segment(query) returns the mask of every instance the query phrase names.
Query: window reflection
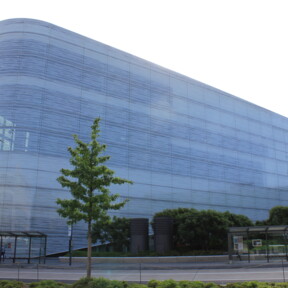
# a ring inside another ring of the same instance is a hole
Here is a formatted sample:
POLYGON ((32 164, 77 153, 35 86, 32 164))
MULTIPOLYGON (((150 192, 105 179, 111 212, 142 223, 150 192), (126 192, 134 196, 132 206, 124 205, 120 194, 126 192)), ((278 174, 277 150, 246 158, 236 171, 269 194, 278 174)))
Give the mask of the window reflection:
POLYGON ((14 150, 15 134, 15 126, 16 126, 13 122, 2 116, 0 116, 0 150, 3 151, 10 151, 14 150))

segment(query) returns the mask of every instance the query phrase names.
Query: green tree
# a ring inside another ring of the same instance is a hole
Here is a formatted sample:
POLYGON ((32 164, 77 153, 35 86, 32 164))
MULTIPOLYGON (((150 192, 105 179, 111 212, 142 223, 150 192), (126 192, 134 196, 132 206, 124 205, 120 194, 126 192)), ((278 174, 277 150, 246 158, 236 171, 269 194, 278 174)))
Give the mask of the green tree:
POLYGON ((114 171, 106 167, 104 163, 110 159, 109 155, 103 155, 107 145, 100 144, 97 140, 100 132, 99 126, 100 118, 96 118, 91 127, 91 142, 85 143, 79 139, 77 135, 73 136, 76 144, 76 148, 68 147, 68 150, 71 156, 70 160, 73 170, 67 169, 61 169, 62 176, 58 177, 57 180, 64 188, 69 188, 73 199, 57 199, 57 204, 61 206, 57 211, 60 216, 68 219, 67 223, 72 224, 84 220, 87 224, 87 236, 88 240, 87 251, 87 278, 91 278, 91 262, 92 240, 91 232, 92 230, 92 222, 107 222, 109 210, 118 210, 126 204, 127 200, 115 202, 119 196, 118 194, 111 194, 109 186, 113 184, 133 183, 131 181, 114 176, 114 171))
POLYGON ((221 212, 213 210, 203 210, 199 211, 192 208, 179 208, 177 209, 167 209, 157 213, 153 216, 171 216, 174 220, 173 233, 174 247, 178 250, 182 249, 209 250, 214 249, 225 250, 227 247, 227 233, 229 227, 253 226, 253 222, 246 216, 232 213, 227 211, 225 212, 221 212))
POLYGON ((127 248, 129 244, 130 232, 130 219, 125 218, 123 217, 119 217, 113 216, 113 218, 108 219, 108 221, 104 223, 101 223, 97 222, 93 224, 92 231, 92 241, 96 242, 98 239, 101 243, 105 243, 107 241, 108 241, 112 244, 115 251, 123 251, 124 246, 125 247, 127 248))
POLYGON ((288 207, 286 206, 276 206, 269 210, 269 217, 267 221, 267 224, 270 225, 288 225, 288 207))
POLYGON ((228 211, 224 212, 224 214, 225 217, 228 221, 228 227, 241 227, 250 226, 254 226, 253 222, 247 216, 240 214, 235 214, 228 211))
POLYGON ((156 217, 167 216, 172 218, 173 220, 173 247, 177 249, 180 247, 185 247, 189 245, 190 241, 187 243, 186 239, 179 230, 179 226, 187 217, 191 217, 191 215, 193 215, 198 212, 196 209, 192 208, 180 208, 182 207, 175 209, 165 209, 162 211, 156 213, 153 217, 152 223, 151 223, 153 228, 154 218, 156 217))
POLYGON ((190 248, 195 249, 199 249, 207 251, 213 249, 223 249, 223 241, 227 236, 227 232, 228 222, 224 215, 224 213, 213 210, 201 210, 196 214, 191 217, 187 217, 185 221, 179 225, 179 231, 187 240, 190 239, 190 248))

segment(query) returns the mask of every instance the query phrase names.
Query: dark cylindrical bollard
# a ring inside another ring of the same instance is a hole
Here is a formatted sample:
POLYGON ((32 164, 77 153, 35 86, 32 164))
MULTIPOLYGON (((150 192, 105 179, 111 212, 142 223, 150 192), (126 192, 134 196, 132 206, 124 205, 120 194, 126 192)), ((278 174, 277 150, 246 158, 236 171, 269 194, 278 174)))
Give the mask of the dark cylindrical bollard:
POLYGON ((155 217, 154 219, 154 223, 153 227, 154 231, 154 239, 155 251, 159 253, 164 253, 172 249, 172 245, 173 227, 173 220, 171 217, 167 217, 161 216, 163 217, 155 217))
POLYGON ((143 251, 148 250, 148 228, 149 222, 148 224, 148 219, 144 218, 132 218, 130 222, 130 252, 133 253, 137 253, 143 251))

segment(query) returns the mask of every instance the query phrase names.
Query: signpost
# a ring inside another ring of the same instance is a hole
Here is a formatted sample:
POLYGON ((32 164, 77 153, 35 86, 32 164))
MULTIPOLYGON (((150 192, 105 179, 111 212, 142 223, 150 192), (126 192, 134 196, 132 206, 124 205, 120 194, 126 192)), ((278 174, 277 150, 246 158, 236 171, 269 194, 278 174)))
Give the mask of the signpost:
POLYGON ((72 245, 73 247, 72 241, 73 231, 73 227, 72 225, 68 225, 68 229, 69 245, 69 266, 73 265, 72 264, 72 245))

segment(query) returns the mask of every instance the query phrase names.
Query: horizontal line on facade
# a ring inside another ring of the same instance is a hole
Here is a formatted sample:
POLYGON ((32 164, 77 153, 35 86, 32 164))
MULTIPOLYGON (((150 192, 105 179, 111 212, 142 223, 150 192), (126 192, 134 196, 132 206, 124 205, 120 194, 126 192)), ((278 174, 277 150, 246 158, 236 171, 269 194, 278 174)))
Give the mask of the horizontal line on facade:
MULTIPOLYGON (((186 101, 190 101, 197 103, 201 105, 212 107, 214 109, 227 113, 231 115, 238 115, 244 118, 252 120, 255 122, 261 123, 265 123, 266 127, 267 125, 271 125, 273 128, 274 126, 267 122, 267 123, 260 121, 256 119, 250 118, 246 116, 239 114, 236 113, 238 112, 233 112, 233 113, 220 107, 217 107, 207 104, 206 105, 201 102, 196 101, 188 98, 183 97, 179 95, 178 95, 174 97, 179 97, 185 99, 186 101)), ((77 67, 79 70, 79 65, 77 67)), ((88 71, 91 73, 91 72, 89 69, 88 71)), ((102 75, 101 73, 98 75, 102 75)), ((263 109, 265 108, 259 107, 263 109)), ((130 83, 129 80, 128 83, 130 83)), ((279 129, 279 127, 276 128, 279 129)), ((282 129, 284 129, 286 131, 283 127, 282 129)), ((45 59, 47 58, 42 58, 45 59)), ((232 96, 234 95, 229 95, 232 96)), ((238 99, 237 97, 236 99, 238 99)), ((247 103, 249 103, 248 101, 247 103)), ((58 62, 59 64, 59 61, 58 62)))
MULTIPOLYGON (((209 190, 203 190, 190 188, 181 188, 173 186, 164 186, 155 184, 138 182, 135 184, 139 184, 148 187, 147 191, 152 189, 152 187, 160 187, 170 189, 172 190, 176 188, 179 192, 179 190, 195 193, 196 192, 212 194, 227 195, 231 196, 233 199, 233 196, 237 197, 244 197, 254 199, 258 199, 275 200, 275 191, 276 192, 283 193, 283 192, 287 193, 286 189, 282 191, 280 188, 274 189, 276 188, 264 188, 270 196, 274 195, 274 197, 263 197, 263 193, 256 194, 256 196, 247 195, 242 193, 238 194, 232 194, 228 191, 224 192, 209 190), (268 192, 267 190, 272 190, 268 192)), ((35 189, 40 192, 41 191, 49 191, 53 190, 53 192, 63 192, 70 193, 69 190, 65 190, 57 188, 49 188, 36 185, 37 186, 5 184, 1 184, 0 187, 16 187, 28 189, 35 189)), ((139 197, 128 195, 124 196, 120 195, 123 198, 148 199, 157 201, 159 200, 152 198, 139 197)), ((250 186, 254 188, 251 192, 255 192, 255 188, 259 189, 264 187, 250 186)), ((161 199, 158 201, 170 201, 170 200, 161 199)), ((281 199, 281 196, 278 200, 288 200, 288 199, 281 199)), ((168 192, 174 194, 176 192, 168 192)), ((236 186, 242 186, 240 184, 236 186)), ((134 189, 132 188, 127 190, 134 189)), ((55 180, 56 183, 56 177, 55 180)), ((220 182, 223 183, 223 181, 220 182)), ((248 185, 243 185, 246 186, 248 185)))
MULTIPOLYGON (((241 130, 233 129, 231 127, 220 125, 217 126, 221 127, 228 128, 234 131, 240 131, 242 134, 243 132, 247 135, 252 136, 250 135, 255 136, 251 133, 247 133, 241 130)), ((285 145, 285 143, 280 141, 275 141, 274 139, 265 137, 260 135, 258 136, 264 139, 263 140, 267 139, 274 142, 279 143, 283 143, 281 144, 285 145)), ((232 139, 236 141, 238 141, 242 139, 242 137, 234 138, 236 137, 230 137, 230 139, 232 139)), ((81 115, 80 118, 81 119, 94 119, 91 117, 82 117, 85 115, 81 115)), ((167 123, 177 125, 177 122, 173 122, 168 120, 167 123)), ((197 127, 190 128, 192 127, 189 126, 183 126, 184 128, 194 130, 192 129, 197 127)), ((281 150, 279 150, 273 147, 270 147, 276 151, 281 151, 285 152, 287 151, 281 150)), ((52 108, 51 110, 49 109, 41 108, 41 110, 46 111, 52 111, 52 108)), ((204 136, 209 130, 205 130, 205 128, 201 128, 203 129, 204 136)), ((64 113, 62 113, 58 115, 71 115, 72 117, 72 114, 64 113)), ((217 137, 219 133, 210 132, 211 135, 217 135, 217 137)), ((264 146, 260 145, 264 148, 268 148, 271 146, 264 146)), ((12 109, 15 109, 21 106, 16 106, 12 109)), ((197 119, 199 118, 191 117, 189 118, 193 119, 197 119)), ((119 124, 117 125, 114 126, 122 127, 119 124)), ((220 135, 222 136, 227 138, 228 137, 223 135, 225 134, 220 135)), ((149 121, 153 121, 153 118, 150 117, 151 120, 149 121)), ((127 126, 127 128, 132 129, 131 127, 127 126)), ((105 108, 109 108, 109 106, 105 106, 105 108)), ((27 108, 31 108, 32 107, 26 106, 27 108)), ((114 122, 108 121, 109 123, 113 123, 114 122)), ((165 136, 167 136, 164 134, 159 134, 165 136)), ((179 137, 182 139, 186 139, 188 138, 183 138, 179 137)), ((75 116, 75 112, 73 115, 75 116)), ((25 108, 25 106, 22 106, 23 107, 25 108)), ((211 124, 213 123, 211 122, 210 122, 211 124)), ((136 129, 133 130, 137 131, 136 130, 136 129)), ((160 117, 159 120, 161 119, 160 117)))
MULTIPOLYGON (((248 151, 242 150, 244 151, 238 150, 234 150, 224 147, 220 145, 213 145, 210 141, 210 144, 207 140, 200 142, 202 141, 195 141, 195 139, 191 140, 191 138, 183 138, 177 136, 177 140, 178 138, 191 141, 198 143, 203 143, 210 146, 219 147, 223 149, 240 152, 241 153, 249 154, 253 155, 257 155, 258 156, 263 154, 261 153, 256 154, 252 152, 251 153, 251 149, 248 151)), ((162 136, 168 139, 171 139, 171 134, 167 135, 168 134, 161 134, 158 132, 153 131, 145 129, 141 130, 135 128, 127 125, 125 128, 128 131, 140 131, 149 132, 149 134, 153 135, 162 136), (168 138, 166 137, 169 136, 168 138)), ((63 131, 60 132, 52 130, 46 130, 47 134, 51 134, 57 135, 61 134, 64 139, 65 137, 63 137, 63 131)), ((115 127, 123 128, 123 126, 111 121, 104 120, 104 123, 111 124, 115 127)), ((265 146, 261 146, 264 148, 273 149, 273 151, 278 151, 282 152, 287 153, 286 151, 277 149, 273 147, 265 146)), ((2 126, 3 129, 15 129, 15 127, 2 126)), ((66 135, 66 138, 69 138, 71 134, 69 134, 74 132, 70 131, 68 135, 66 135)), ((236 140, 234 141, 239 141, 239 139, 235 138, 230 138, 236 140)), ((280 141, 277 143, 281 143, 285 146, 285 143, 280 141)), ((269 158, 274 160, 276 158, 268 157, 270 156, 264 158, 269 158)), ((27 127, 30 131, 32 127, 27 127)), ((207 130, 202 132, 207 134, 207 130)), ((213 133, 213 135, 218 135, 215 133, 213 133)), ((282 160, 280 159, 276 159, 280 161, 282 160)), ((41 128, 43 129, 43 125, 41 128)), ((249 144, 252 142, 248 142, 249 144)), ((23 129, 23 127, 20 128, 23 129)), ((45 110, 48 111, 50 110, 45 110)), ((257 146, 259 149, 258 145, 257 146)))
MULTIPOLYGON (((261 175, 261 177, 268 176, 266 175, 282 176, 286 176, 286 174, 280 174, 279 172, 275 173, 269 172, 271 171, 253 169, 242 166, 238 166, 221 162, 219 162, 207 161, 203 160, 208 158, 200 158, 193 157, 189 158, 190 165, 193 164, 193 160, 195 161, 196 160, 208 165, 207 170, 203 168, 203 173, 204 173, 208 174, 207 177, 209 179, 216 179, 219 177, 214 177, 209 176, 209 165, 214 164, 221 167, 226 168, 234 169, 238 174, 237 175, 239 174, 239 168, 243 171, 252 171, 256 172, 261 175)), ((178 157, 178 155, 168 155, 172 163, 174 158, 175 159, 180 159, 187 160, 187 157, 183 156, 183 158, 178 157)), ((155 172, 159 171, 159 168, 154 168, 152 167, 153 170, 147 168, 141 167, 140 171, 141 170, 155 172)), ((178 175, 186 177, 192 177, 196 175, 192 174, 184 174, 175 173, 170 175, 178 175)), ((163 156, 167 156, 168 154, 161 153, 154 149, 155 153, 153 153, 155 154, 149 153, 151 158, 152 158, 154 154, 160 155, 159 154, 159 152, 163 156)), ((130 166, 128 162, 126 168, 137 168, 138 166, 134 164, 130 163, 130 166)), ((167 166, 168 170, 167 168, 166 172, 171 172, 173 166, 171 162, 171 165, 167 166)), ((57 154, 49 154, 41 152, 40 154, 43 155, 59 155, 57 154)), ((113 160, 114 159, 110 160, 110 164, 111 163, 118 166, 116 161, 115 163, 113 160)), ((62 153, 61 156, 66 160, 69 155, 67 151, 67 157, 64 157, 62 153)), ((230 183, 237 183, 235 182, 229 182, 226 178, 225 182, 230 183)), ((150 162, 148 158, 147 160, 147 167, 149 163, 150 165, 150 162)), ((123 167, 123 163, 121 162, 119 166, 123 167)), ((221 173, 223 177, 225 176, 225 172, 221 173)), ((140 149, 138 149, 139 153, 144 150, 140 149)), ((9 170, 9 168, 13 169, 13 167, 8 167, 9 170)), ((38 155, 40 153, 34 152, 38 155)), ((118 148, 121 145, 117 145, 118 148)), ((190 171, 191 167, 191 165, 189 169, 190 171)), ((223 182, 223 180, 225 179, 221 178, 223 182)), ((111 144, 110 147, 112 146, 111 144)), ((15 152, 17 151, 16 149, 15 152)), ((5 151, 8 152, 10 151, 5 151)), ((129 162, 129 157, 128 160, 129 162)))
MULTIPOLYGON (((33 210, 37 210, 48 209, 54 212, 56 210, 57 206, 53 206, 41 205, 37 204, 37 207, 33 205, 38 202, 33 201, 32 205, 24 204, 10 203, 6 201, 5 206, 3 209, 10 209, 10 207, 29 208, 33 211, 33 210)), ((222 207, 225 209, 228 207, 243 209, 266 210, 268 209, 263 208, 259 208, 249 207, 245 206, 245 207, 229 205, 229 204, 224 205, 222 204, 203 203, 197 202, 192 202, 184 201, 186 202, 177 201, 177 203, 182 203, 186 205, 189 204, 190 206, 190 203, 192 208, 194 204, 195 205, 200 205, 214 207, 222 207)), ((126 197, 126 198, 134 200, 141 200, 141 201, 145 200, 149 201, 153 203, 164 202, 171 203, 171 201, 163 199, 164 200, 159 199, 145 198, 130 197, 126 197)))

